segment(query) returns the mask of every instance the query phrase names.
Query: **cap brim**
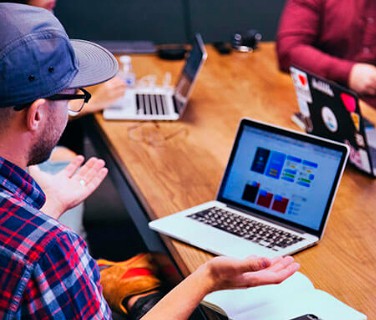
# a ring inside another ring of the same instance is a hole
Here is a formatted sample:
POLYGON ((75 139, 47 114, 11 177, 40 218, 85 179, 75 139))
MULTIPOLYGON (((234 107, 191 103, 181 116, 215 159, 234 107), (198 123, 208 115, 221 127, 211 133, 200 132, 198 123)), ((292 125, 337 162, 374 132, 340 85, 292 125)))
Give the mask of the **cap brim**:
POLYGON ((101 83, 110 79, 115 76, 118 70, 118 63, 114 56, 106 49, 94 43, 82 40, 70 40, 78 62, 78 72, 70 84, 68 88, 75 88, 91 86, 101 83))

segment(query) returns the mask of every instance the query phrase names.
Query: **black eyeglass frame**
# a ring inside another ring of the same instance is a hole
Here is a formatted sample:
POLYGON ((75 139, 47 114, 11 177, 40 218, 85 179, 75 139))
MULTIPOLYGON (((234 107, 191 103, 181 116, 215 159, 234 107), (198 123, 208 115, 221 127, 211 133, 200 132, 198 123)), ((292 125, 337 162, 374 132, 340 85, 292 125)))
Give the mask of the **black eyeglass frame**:
MULTIPOLYGON (((69 110, 69 112, 71 112, 75 114, 79 113, 83 108, 86 103, 88 103, 91 98, 91 94, 86 90, 83 88, 76 88, 84 93, 82 94, 66 94, 60 93, 44 98, 47 100, 53 101, 70 100, 77 100, 82 99, 84 100, 82 104, 79 109, 75 110, 69 110)), ((26 103, 28 104, 24 104, 16 106, 13 108, 17 111, 19 111, 30 106, 32 104, 30 103, 26 103)))

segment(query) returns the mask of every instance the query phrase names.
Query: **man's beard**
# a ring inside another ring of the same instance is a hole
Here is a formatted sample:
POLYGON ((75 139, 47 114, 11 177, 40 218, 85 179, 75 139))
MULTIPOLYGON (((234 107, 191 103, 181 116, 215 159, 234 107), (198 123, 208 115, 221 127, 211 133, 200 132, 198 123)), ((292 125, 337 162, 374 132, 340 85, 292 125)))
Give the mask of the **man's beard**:
POLYGON ((33 148, 30 152, 29 160, 28 165, 35 165, 44 162, 49 159, 50 156, 53 149, 56 145, 57 141, 53 143, 45 138, 44 138, 36 145, 33 148))
POLYGON ((49 120, 43 131, 40 135, 39 139, 35 145, 34 145, 29 154, 29 160, 28 165, 33 165, 41 163, 49 159, 52 151, 58 142, 62 134, 65 127, 66 123, 61 130, 57 129, 61 126, 61 119, 57 119, 56 115, 52 111, 49 116, 49 120))

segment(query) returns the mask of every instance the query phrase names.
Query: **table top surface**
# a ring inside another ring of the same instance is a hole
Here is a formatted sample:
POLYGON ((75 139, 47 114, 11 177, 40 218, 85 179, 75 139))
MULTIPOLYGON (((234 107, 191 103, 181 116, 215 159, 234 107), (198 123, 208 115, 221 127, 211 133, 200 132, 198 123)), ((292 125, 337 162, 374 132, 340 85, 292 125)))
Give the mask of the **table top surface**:
MULTIPOLYGON (((262 43, 254 53, 233 52, 229 55, 220 55, 208 45, 208 58, 195 85, 189 104, 182 119, 178 121, 158 122, 105 121, 100 113, 95 117, 112 153, 151 219, 165 216, 215 198, 229 155, 240 119, 248 117, 293 129, 300 130, 291 120, 292 113, 298 110, 294 89, 289 75, 281 73, 277 66, 274 43, 262 43)), ((316 288, 322 289, 367 315, 369 319, 376 319, 376 211, 376 181, 348 166, 342 179, 323 239, 318 245, 293 255, 301 265, 301 271, 311 279, 316 288)), ((154 56, 137 55, 131 57, 137 77, 154 74, 161 83, 165 73, 170 71, 173 81, 177 78, 183 65, 183 61, 163 61, 154 56)), ((162 237, 184 275, 188 275, 212 255, 180 242, 162 237)), ((362 104, 362 112, 376 123, 376 110, 362 104)))

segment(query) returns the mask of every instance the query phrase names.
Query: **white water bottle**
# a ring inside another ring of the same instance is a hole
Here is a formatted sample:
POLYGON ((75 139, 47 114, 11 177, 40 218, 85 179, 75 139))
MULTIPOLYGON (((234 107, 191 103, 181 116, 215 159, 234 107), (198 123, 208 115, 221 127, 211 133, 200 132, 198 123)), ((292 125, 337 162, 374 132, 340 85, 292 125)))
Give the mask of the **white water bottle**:
POLYGON ((124 81, 128 87, 133 87, 135 86, 136 78, 134 72, 133 74, 132 66, 131 57, 126 55, 124 55, 119 58, 120 62, 120 66, 119 75, 124 81))

